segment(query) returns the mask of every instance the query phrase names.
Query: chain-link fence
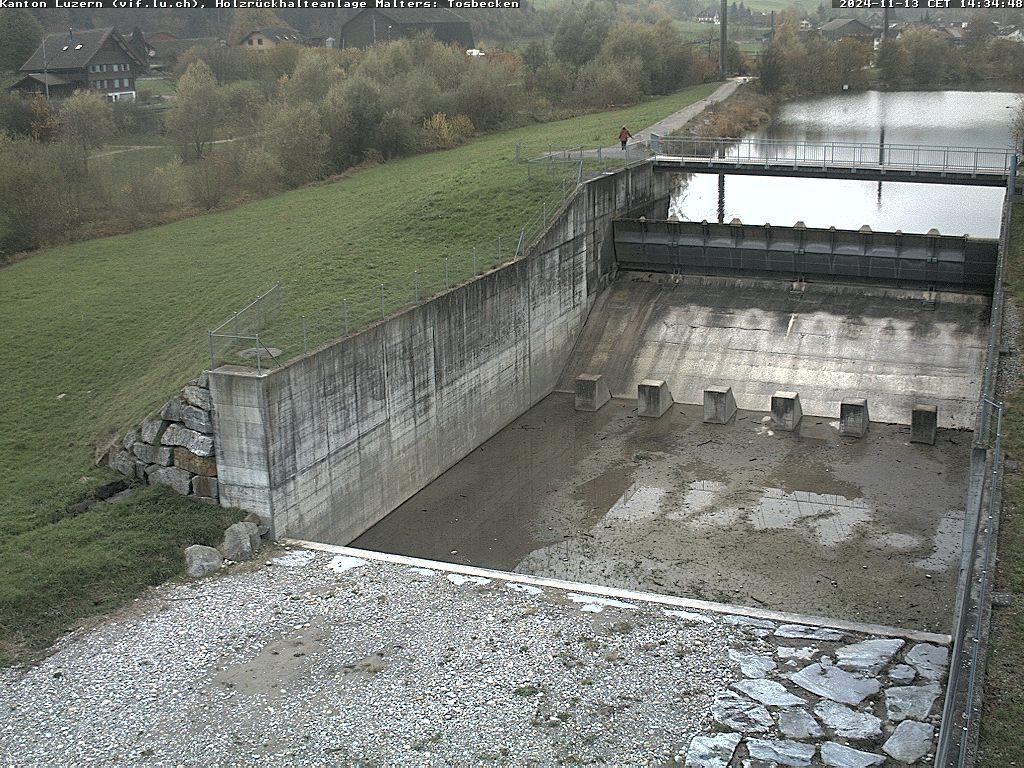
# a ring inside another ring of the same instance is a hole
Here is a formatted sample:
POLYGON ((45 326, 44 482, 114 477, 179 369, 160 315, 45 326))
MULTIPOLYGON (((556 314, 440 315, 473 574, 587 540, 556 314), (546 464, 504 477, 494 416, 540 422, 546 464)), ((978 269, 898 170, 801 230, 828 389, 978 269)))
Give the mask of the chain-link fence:
POLYGON ((518 227, 502 235, 457 250, 440 247, 438 252, 421 254, 418 268, 396 279, 393 273, 353 289, 341 289, 327 301, 316 302, 312 297, 295 293, 285 302, 284 289, 279 283, 209 333, 211 367, 227 364, 252 366, 259 370, 275 367, 330 341, 353 332, 472 280, 478 276, 522 257, 539 238, 584 179, 578 162, 557 165, 564 178, 551 180, 554 188, 518 227))

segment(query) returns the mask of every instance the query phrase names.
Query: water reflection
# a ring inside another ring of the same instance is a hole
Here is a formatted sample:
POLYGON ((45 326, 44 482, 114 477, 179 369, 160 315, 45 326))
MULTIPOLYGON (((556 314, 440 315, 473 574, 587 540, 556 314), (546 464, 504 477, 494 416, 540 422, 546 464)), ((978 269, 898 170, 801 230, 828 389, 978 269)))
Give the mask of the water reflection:
MULTIPOLYGON (((679 177, 669 204, 669 219, 727 222, 737 217, 746 223, 790 225, 801 219, 807 226, 857 229, 865 223, 875 229, 923 233, 934 227, 944 234, 997 237, 1003 189, 993 188, 825 179, 800 179, 697 174, 679 177)), ((770 126, 744 137, 744 142, 762 149, 773 141, 874 143, 887 161, 898 162, 901 145, 953 146, 1006 148, 1010 146, 1009 121, 1017 96, 1011 93, 978 92, 868 93, 799 101, 784 106, 770 126)))

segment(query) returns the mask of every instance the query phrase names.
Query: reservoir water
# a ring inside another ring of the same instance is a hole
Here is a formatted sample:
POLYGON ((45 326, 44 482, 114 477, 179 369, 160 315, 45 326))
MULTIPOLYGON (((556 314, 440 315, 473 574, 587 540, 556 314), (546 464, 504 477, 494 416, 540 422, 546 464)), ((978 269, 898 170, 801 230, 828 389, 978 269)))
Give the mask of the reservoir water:
MULTIPOLYGON (((745 223, 791 225, 801 219, 807 226, 855 229, 865 224, 882 231, 926 232, 934 227, 944 234, 997 237, 1003 190, 998 188, 842 180, 692 174, 680 175, 669 204, 669 218, 698 221, 730 221, 737 217, 745 223)), ((839 142, 997 148, 1011 147, 1010 120, 1018 97, 1014 93, 942 91, 938 92, 870 92, 796 101, 782 105, 769 125, 742 138, 746 141, 839 142)))

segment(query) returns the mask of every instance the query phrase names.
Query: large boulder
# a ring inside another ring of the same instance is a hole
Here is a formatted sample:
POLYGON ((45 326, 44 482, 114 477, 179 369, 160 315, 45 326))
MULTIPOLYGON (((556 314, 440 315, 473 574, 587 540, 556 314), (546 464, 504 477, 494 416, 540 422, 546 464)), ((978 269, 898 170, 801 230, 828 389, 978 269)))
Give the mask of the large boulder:
POLYGON ((123 448, 127 451, 131 451, 134 444, 140 439, 139 432, 136 430, 129 430, 123 439, 122 444, 123 448))
POLYGON ((169 446, 180 446, 199 456, 207 457, 214 455, 214 440, 212 436, 201 434, 178 424, 172 424, 164 433, 162 439, 163 444, 169 446))
POLYGON ((170 466, 172 459, 172 449, 169 447, 152 445, 140 441, 133 445, 132 450, 135 456, 140 460, 148 464, 156 464, 160 466, 170 466))
POLYGON ((173 398, 166 403, 160 413, 161 418, 167 421, 183 421, 183 410, 185 406, 184 398, 180 395, 173 398))
POLYGON ((199 578, 215 572, 221 567, 223 560, 221 553, 216 548, 200 545, 193 545, 185 549, 186 567, 187 575, 193 578, 199 578))
POLYGON ((194 454, 183 447, 175 447, 173 450, 173 464, 193 474, 209 477, 216 477, 218 473, 215 457, 201 457, 194 454))
POLYGON ((183 407, 183 420, 186 427, 192 430, 205 434, 212 434, 214 430, 211 414, 206 411, 191 405, 183 407))
POLYGON ((146 443, 152 445, 159 445, 162 437, 169 424, 166 420, 160 419, 149 419, 144 422, 141 429, 142 440, 146 443))
POLYGON ((251 560, 259 550, 261 545, 261 540, 256 524, 249 522, 239 522, 228 527, 225 532, 223 540, 219 548, 221 554, 227 559, 235 561, 251 560))
POLYGON ((216 499, 219 498, 218 482, 216 477, 197 476, 192 477, 192 492, 194 495, 216 499))
POLYGON ((185 387, 184 392, 184 397, 187 403, 203 410, 208 411, 212 410, 212 401, 210 395, 209 390, 195 385, 190 385, 185 387))
POLYGON ((186 471, 173 467, 151 467, 147 470, 149 482, 153 484, 165 485, 172 488, 181 495, 188 495, 191 490, 191 475, 186 471))
POLYGON ((108 455, 108 463, 111 469, 123 475, 131 477, 135 475, 135 456, 124 450, 118 450, 115 445, 110 451, 108 455))

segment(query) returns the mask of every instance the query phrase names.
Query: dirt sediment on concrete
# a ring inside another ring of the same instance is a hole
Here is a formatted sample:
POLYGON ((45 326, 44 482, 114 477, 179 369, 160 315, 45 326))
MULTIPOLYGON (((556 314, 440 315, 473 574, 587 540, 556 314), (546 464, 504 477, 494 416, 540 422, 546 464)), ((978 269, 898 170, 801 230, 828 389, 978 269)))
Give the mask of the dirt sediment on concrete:
POLYGON ((572 395, 555 392, 355 541, 353 546, 446 561, 660 593, 941 632, 948 631, 954 597, 970 433, 940 430, 936 446, 910 445, 908 427, 874 423, 861 441, 838 436, 837 422, 806 416, 797 433, 775 433, 758 412, 740 411, 730 426, 704 425, 700 406, 676 405, 660 419, 639 419, 633 402, 616 398, 597 413, 574 412, 572 395))

